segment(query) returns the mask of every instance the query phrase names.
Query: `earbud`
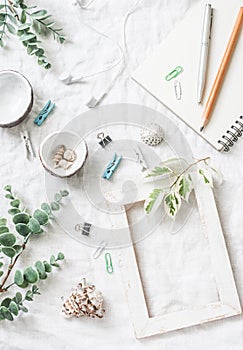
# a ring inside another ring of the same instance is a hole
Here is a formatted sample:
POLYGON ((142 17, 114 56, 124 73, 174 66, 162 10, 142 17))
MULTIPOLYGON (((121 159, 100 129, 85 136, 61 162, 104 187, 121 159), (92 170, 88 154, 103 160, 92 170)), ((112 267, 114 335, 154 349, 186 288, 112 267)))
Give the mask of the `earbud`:
POLYGON ((83 79, 83 77, 75 78, 69 73, 69 72, 65 71, 59 76, 59 80, 63 82, 64 84, 69 85, 73 83, 81 82, 83 79))
POLYGON ((68 85, 69 84, 71 83, 72 79, 72 78, 71 74, 65 71, 59 76, 59 80, 63 82, 63 83, 68 85))

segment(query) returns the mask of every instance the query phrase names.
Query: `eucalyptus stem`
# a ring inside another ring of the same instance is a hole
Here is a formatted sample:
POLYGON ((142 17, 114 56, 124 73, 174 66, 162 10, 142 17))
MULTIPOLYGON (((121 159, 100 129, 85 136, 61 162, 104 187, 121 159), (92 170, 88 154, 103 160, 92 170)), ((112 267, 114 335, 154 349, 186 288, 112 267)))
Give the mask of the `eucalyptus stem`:
MULTIPOLYGON (((57 30, 50 27, 48 27, 48 31, 49 30, 53 33, 58 37, 60 35, 57 30)), ((39 19, 34 19, 43 26, 46 27, 46 24, 43 20, 39 19)), ((27 15, 31 16, 31 13, 30 13, 26 11, 25 11, 27 15)))
POLYGON ((17 255, 16 256, 12 263, 12 258, 7 270, 7 272, 0 286, 0 293, 5 292, 11 285, 7 286, 9 287, 4 288, 4 286, 6 283, 15 265, 19 258, 22 254, 25 249, 29 239, 31 235, 31 232, 25 239, 21 247, 23 247, 22 248, 21 252, 17 255))
MULTIPOLYGON (((8 0, 10 10, 19 21, 19 16, 17 12, 14 8, 13 6, 13 2, 10 0, 8 0)), ((6 0, 5 1, 6 3, 6 0)))
POLYGON ((4 288, 4 291, 7 291, 11 286, 16 284, 17 283, 13 282, 12 283, 8 285, 8 286, 4 288))

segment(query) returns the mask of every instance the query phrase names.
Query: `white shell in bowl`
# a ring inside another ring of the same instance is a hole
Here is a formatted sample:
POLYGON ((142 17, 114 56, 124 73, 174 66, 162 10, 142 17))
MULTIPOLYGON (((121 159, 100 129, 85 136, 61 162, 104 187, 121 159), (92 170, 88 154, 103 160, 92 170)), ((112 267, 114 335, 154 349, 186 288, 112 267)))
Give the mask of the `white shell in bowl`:
POLYGON ((72 176, 78 172, 81 169, 85 162, 88 152, 86 142, 77 134, 73 132, 69 131, 57 131, 47 136, 42 142, 40 146, 39 153, 40 159, 45 169, 53 175, 63 178, 72 176), (62 167, 55 167, 55 163, 53 160, 57 152, 63 144, 66 149, 74 151, 76 157, 73 162, 71 166, 66 169, 62 167))
POLYGON ((33 102, 33 91, 31 86, 29 82, 23 75, 18 72, 9 70, 0 71, 0 109, 0 127, 12 127, 17 125, 23 121, 27 116, 32 108, 33 102))

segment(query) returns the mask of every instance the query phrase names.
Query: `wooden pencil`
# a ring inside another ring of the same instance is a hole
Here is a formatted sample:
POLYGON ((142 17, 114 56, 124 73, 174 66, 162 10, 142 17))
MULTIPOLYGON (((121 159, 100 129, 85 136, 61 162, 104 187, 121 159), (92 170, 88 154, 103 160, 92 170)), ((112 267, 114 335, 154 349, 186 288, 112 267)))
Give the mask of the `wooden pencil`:
POLYGON ((243 19, 243 7, 240 8, 234 27, 231 35, 225 52, 218 71, 215 79, 210 93, 203 113, 203 125, 200 129, 201 132, 208 123, 212 114, 215 104, 221 88, 226 73, 232 57, 235 47, 242 29, 243 19))

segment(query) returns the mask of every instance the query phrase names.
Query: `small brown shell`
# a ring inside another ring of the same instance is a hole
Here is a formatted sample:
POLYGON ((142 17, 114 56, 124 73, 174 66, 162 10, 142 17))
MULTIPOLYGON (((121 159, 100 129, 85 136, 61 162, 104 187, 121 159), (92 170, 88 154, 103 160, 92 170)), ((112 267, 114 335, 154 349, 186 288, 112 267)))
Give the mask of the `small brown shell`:
POLYGON ((58 149, 53 158, 53 163, 54 161, 55 168, 59 167, 59 163, 63 158, 63 156, 65 152, 65 146, 63 145, 61 145, 58 149))
POLYGON ((63 159, 59 161, 58 166, 59 167, 64 168, 62 169, 66 170, 68 169, 72 166, 73 162, 70 162, 64 159, 63 159))
POLYGON ((63 157, 64 159, 70 162, 74 162, 76 158, 76 154, 73 150, 69 149, 68 149, 64 152, 63 157))

